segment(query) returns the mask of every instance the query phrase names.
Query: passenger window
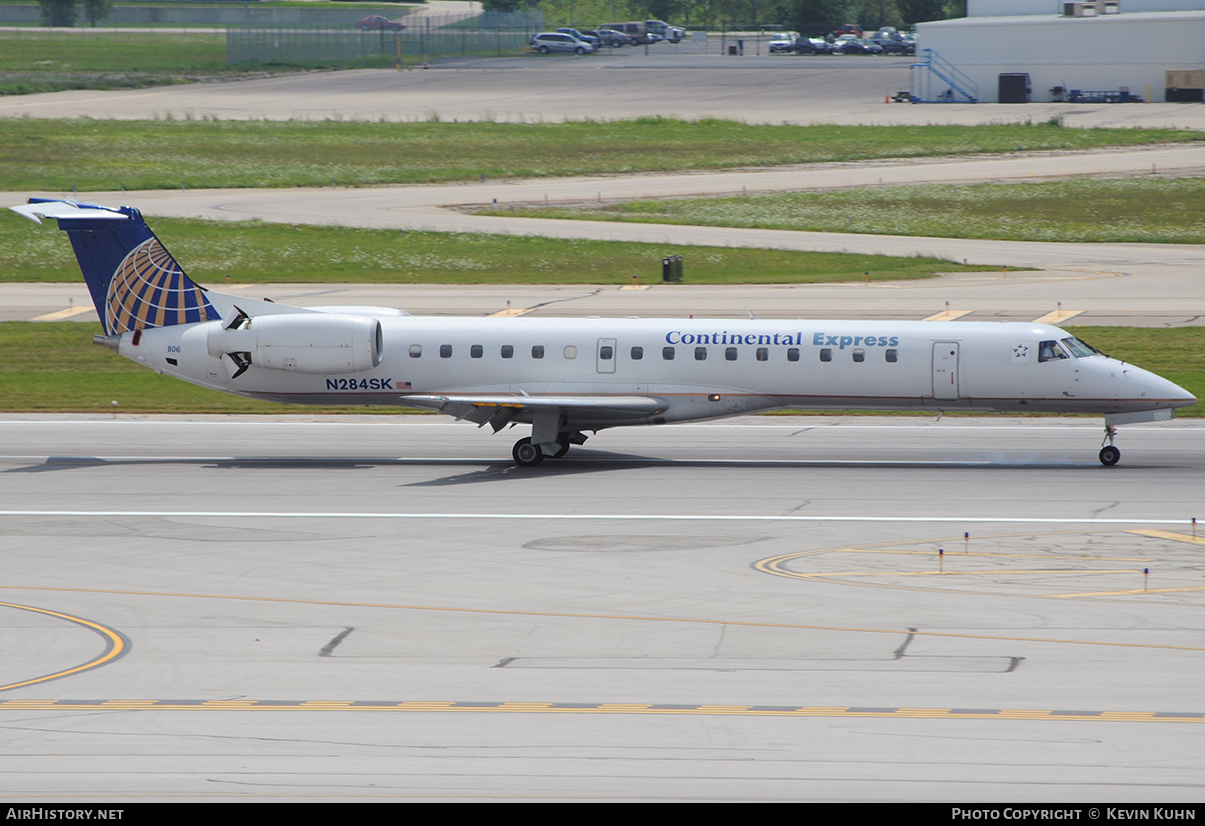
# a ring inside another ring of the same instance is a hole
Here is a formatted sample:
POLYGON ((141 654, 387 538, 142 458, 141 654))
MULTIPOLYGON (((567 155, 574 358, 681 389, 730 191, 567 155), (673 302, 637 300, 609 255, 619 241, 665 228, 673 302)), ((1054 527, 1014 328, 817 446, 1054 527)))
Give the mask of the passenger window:
POLYGON ((896 363, 898 360, 898 351, 893 348, 885 350, 885 356, 886 362, 891 363, 896 363))
POLYGON ((577 350, 576 346, 572 345, 568 345, 564 347, 563 353, 565 359, 570 360, 575 359, 577 354, 577 350))
POLYGON ((738 357, 738 349, 735 347, 728 347, 725 351, 725 359, 728 361, 736 361, 738 357))
POLYGON ((865 361, 865 350, 861 348, 857 348, 852 351, 852 355, 854 363, 861 363, 865 361))
POLYGON ((663 359, 668 361, 669 360, 674 360, 675 356, 675 348, 671 346, 663 347, 663 359))
POLYGON ((544 356, 545 349, 543 345, 533 345, 531 353, 533 359, 542 359, 544 356))
POLYGON ((409 346, 409 358, 420 358, 422 354, 422 346, 418 344, 413 344, 409 346))
POLYGON ((769 353, 768 348, 758 348, 756 352, 756 357, 757 361, 762 362, 768 361, 769 353))
POLYGON ((798 362, 800 359, 800 352, 798 348, 789 348, 787 351, 787 360, 790 362, 798 362))
POLYGON ((452 345, 445 344, 440 346, 440 358, 451 358, 453 351, 452 345))
POLYGON ((612 345, 605 345, 600 348, 599 357, 604 360, 611 360, 614 354, 612 345))
POLYGON ((695 361, 705 361, 707 357, 707 348, 701 346, 695 348, 694 355, 695 361))
POLYGON ((483 345, 472 345, 470 349, 470 354, 471 358, 477 359, 482 358, 483 354, 483 345))
POLYGON ((509 359, 513 357, 514 351, 514 347, 511 345, 502 345, 500 353, 503 359, 509 359))
POLYGON ((631 359, 634 360, 642 360, 643 356, 643 347, 639 346, 633 346, 630 351, 631 359))
POLYGON ((821 362, 832 362, 832 350, 829 348, 822 348, 819 352, 819 358, 821 362))

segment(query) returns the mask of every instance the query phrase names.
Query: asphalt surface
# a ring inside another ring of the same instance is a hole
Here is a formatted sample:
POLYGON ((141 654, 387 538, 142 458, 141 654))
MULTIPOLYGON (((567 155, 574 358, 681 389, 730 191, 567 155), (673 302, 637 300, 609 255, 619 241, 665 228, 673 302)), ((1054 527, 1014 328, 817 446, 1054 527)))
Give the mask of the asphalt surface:
POLYGON ((1123 126, 1205 129, 1205 107, 1189 104, 901 104, 884 102, 899 90, 911 88, 911 57, 755 55, 732 57, 717 52, 731 42, 712 37, 706 45, 692 42, 613 50, 586 57, 550 55, 513 58, 455 58, 436 61, 424 70, 416 59, 403 70, 361 70, 281 76, 245 82, 196 84, 126 91, 79 91, 0 98, 0 116, 136 119, 216 117, 220 119, 422 121, 484 120, 527 122, 624 119, 638 116, 716 117, 763 123, 835 123, 868 125, 972 124, 1061 120, 1065 125, 1080 127, 1123 126))
POLYGON ((0 421, 0 548, 6 561, 0 619, 4 797, 25 800, 865 800, 1193 802, 1202 796, 1202 580, 1192 525, 1205 456, 1201 428, 1179 423, 1122 430, 1122 465, 1097 466, 1098 423, 1060 420, 748 419, 706 425, 610 431, 535 471, 513 467, 508 438, 436 418, 295 419, 5 416, 0 421))

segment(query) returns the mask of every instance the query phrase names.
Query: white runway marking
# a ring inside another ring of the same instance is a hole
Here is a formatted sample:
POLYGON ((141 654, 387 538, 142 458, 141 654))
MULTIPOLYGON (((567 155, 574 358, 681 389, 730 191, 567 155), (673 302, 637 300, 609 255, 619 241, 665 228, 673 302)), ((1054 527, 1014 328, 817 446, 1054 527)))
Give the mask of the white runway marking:
POLYGON ((485 520, 634 521, 776 522, 945 523, 1072 524, 1102 525, 1136 524, 1192 526, 1187 519, 1133 518, 1032 517, 956 516, 728 515, 702 514, 527 514, 501 513, 398 513, 376 512, 282 512, 252 511, 244 512, 168 510, 152 511, 130 510, 0 510, 0 516, 73 517, 221 518, 342 519, 459 520, 470 519, 485 520))

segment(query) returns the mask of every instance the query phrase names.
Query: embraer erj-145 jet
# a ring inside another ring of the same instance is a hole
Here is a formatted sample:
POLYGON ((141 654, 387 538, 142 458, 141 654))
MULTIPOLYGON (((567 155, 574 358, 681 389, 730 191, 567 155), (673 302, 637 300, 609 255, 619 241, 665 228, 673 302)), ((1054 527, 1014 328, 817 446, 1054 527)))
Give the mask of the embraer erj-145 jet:
POLYGON ((52 217, 69 236, 105 331, 96 341, 141 364, 203 387, 285 403, 425 407, 498 430, 513 424, 531 424, 531 435, 513 445, 516 463, 531 467, 585 442, 587 433, 613 427, 703 420, 776 409, 972 411, 1104 414, 1106 434, 1099 461, 1112 466, 1121 456, 1113 441, 1117 424, 1171 419, 1174 409, 1194 404, 1194 396, 1168 380, 1100 353, 1060 328, 1039 323, 555 318, 420 318, 392 308, 339 306, 300 308, 209 291, 190 280, 133 207, 112 208, 69 201, 35 199, 12 209, 32 220, 52 217))

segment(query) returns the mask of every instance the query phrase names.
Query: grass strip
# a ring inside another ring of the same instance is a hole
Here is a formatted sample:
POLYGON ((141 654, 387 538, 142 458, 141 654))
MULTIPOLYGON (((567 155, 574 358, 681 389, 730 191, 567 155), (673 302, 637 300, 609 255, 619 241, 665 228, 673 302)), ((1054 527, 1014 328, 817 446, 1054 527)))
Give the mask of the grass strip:
POLYGON ((102 36, 91 36, 86 33, 65 33, 26 30, 0 32, 0 95, 17 95, 80 89, 110 89, 133 88, 245 76, 247 71, 226 65, 226 38, 224 33, 158 34, 127 32, 106 33, 102 36))
POLYGON ((220 188, 394 184, 676 171, 1025 151, 1072 150, 1200 140, 1200 134, 1183 130, 1069 129, 1047 124, 898 127, 755 125, 717 119, 686 121, 658 117, 606 122, 528 123, 477 123, 329 121, 220 121, 206 113, 192 113, 196 119, 172 120, 167 111, 159 121, 121 121, 86 119, 0 118, 0 189, 11 191, 105 191, 191 187, 220 188))
MULTIPOLYGON (((630 284, 635 274, 641 283, 660 282, 662 256, 683 254, 686 281, 693 284, 793 284, 856 281, 906 280, 932 277, 936 273, 985 269, 936 259, 722 247, 704 247, 532 237, 422 232, 277 224, 254 221, 222 222, 188 219, 154 219, 155 232, 193 279, 205 284, 254 283, 630 284)), ((38 227, 6 209, 0 216, 0 282, 74 282, 82 279, 67 237, 51 225, 38 227)))
MULTIPOLYGON (((100 324, 0 322, 0 412, 59 412, 108 413, 117 400, 119 413, 212 413, 253 414, 369 412, 398 413, 401 408, 300 407, 247 399, 201 388, 158 374, 91 343, 92 335, 100 333, 100 324)), ((1073 333, 1109 354, 1137 364, 1180 384, 1199 398, 1205 398, 1205 328, 1150 329, 1107 327, 1070 328, 1073 333)), ((1205 416, 1205 403, 1176 412, 1179 417, 1205 416)))
POLYGON ((820 192, 798 192, 717 198, 637 200, 603 205, 478 211, 487 215, 756 228, 894 235, 1033 241, 1205 244, 1205 179, 1146 176, 1113 179, 1083 178, 1036 183, 894 186, 820 192))

